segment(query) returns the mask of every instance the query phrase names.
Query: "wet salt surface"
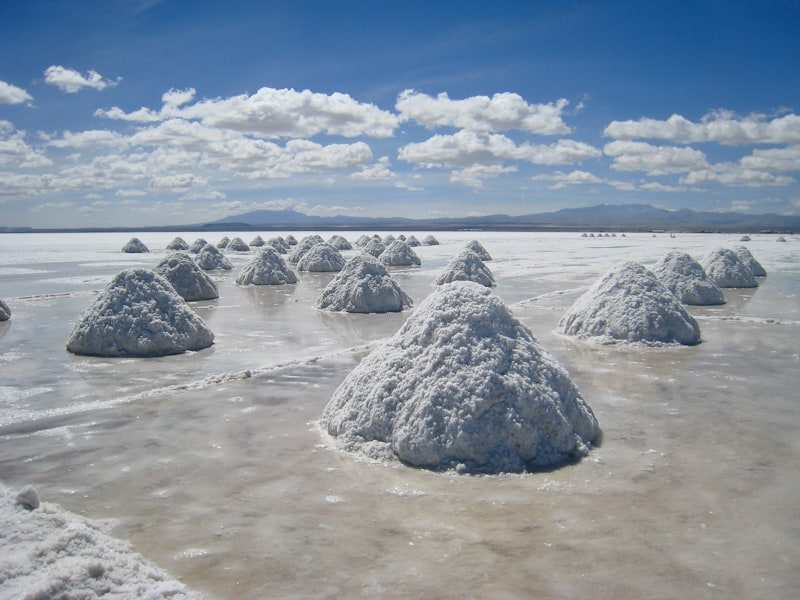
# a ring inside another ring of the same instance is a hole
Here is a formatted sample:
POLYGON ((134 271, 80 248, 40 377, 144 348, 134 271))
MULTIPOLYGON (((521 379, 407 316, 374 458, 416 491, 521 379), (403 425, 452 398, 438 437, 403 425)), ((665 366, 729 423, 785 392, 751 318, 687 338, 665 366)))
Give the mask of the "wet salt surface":
MULTIPOLYGON (((650 265, 669 249, 680 248, 696 257, 718 245, 733 246, 737 236, 699 236, 580 239, 577 234, 437 234, 442 246, 418 248, 422 267, 391 270, 416 303, 432 291, 431 281, 469 239, 479 239, 492 255, 498 293, 551 353, 565 365, 596 414, 604 433, 604 443, 578 464, 550 472, 504 477, 461 477, 357 460, 334 452, 315 424, 334 389, 367 351, 364 345, 393 334, 408 315, 328 315, 310 307, 332 274, 302 274, 298 286, 240 288, 232 282, 249 255, 233 256, 234 270, 218 276, 220 300, 193 304, 218 337, 212 349, 163 359, 102 359, 71 356, 62 349, 74 321, 94 297, 92 285, 73 284, 64 294, 25 272, 0 276, 13 318, 0 326, 0 480, 11 486, 36 485, 42 498, 89 517, 117 521, 113 533, 191 587, 215 597, 598 597, 794 597, 800 578, 800 507, 797 503, 800 411, 795 400, 800 362, 796 342, 800 320, 800 270, 796 243, 776 244, 772 236, 756 236, 748 247, 769 272, 758 289, 725 291, 727 305, 689 309, 700 321, 703 343, 695 347, 662 349, 591 345, 554 334, 558 319, 584 289, 618 260, 631 258, 650 265), (247 370, 253 376, 194 385, 208 377, 247 370)), ((131 234, 107 235, 95 250, 60 254, 61 267, 45 267, 62 278, 112 275, 129 265, 101 247, 117 249, 131 234)), ((155 252, 137 265, 156 265, 173 234, 136 234, 155 252)), ((7 262, 6 238, 0 242, 0 266, 33 267, 16 257, 7 262)))

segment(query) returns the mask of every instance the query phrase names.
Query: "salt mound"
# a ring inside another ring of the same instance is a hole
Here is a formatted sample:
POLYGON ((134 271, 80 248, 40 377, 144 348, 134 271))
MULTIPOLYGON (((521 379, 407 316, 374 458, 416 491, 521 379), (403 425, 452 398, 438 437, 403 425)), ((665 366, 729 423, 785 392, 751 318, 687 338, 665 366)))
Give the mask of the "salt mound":
POLYGON ((357 247, 362 247, 368 243, 372 238, 365 234, 363 234, 356 240, 355 245, 357 247))
POLYGON ((466 248, 476 253, 482 261, 491 261, 492 257, 485 248, 480 242, 476 240, 472 240, 466 244, 466 248))
POLYGON ((202 238, 197 238, 189 248, 189 252, 195 254, 199 253, 206 245, 208 242, 202 238))
POLYGON ((744 242, 751 241, 751 240, 750 236, 746 235, 742 235, 739 240, 740 242, 744 242))
POLYGON ((290 249, 289 245, 284 239, 279 236, 277 236, 269 239, 266 243, 272 247, 280 254, 288 254, 290 249))
POLYGON ((256 235, 251 241, 249 245, 249 246, 254 247, 260 247, 264 246, 266 242, 265 241, 260 235, 256 235))
POLYGON ((230 241, 226 247, 226 250, 237 252, 248 252, 250 249, 249 245, 244 242, 240 237, 235 237, 230 241))
POLYGON ((332 311, 341 311, 355 313, 376 313, 399 312, 414 305, 412 300, 389 274, 385 267, 369 254, 362 253, 347 262, 342 270, 322 291, 316 301, 317 308, 332 311))
POLYGON ((272 246, 266 245, 260 249, 253 259, 243 268, 236 280, 236 284, 245 285, 249 284, 258 285, 272 285, 293 284, 297 283, 297 277, 280 255, 272 246))
POLYGON ((606 274, 578 299, 561 319, 558 326, 562 333, 583 338, 596 338, 604 342, 620 341, 659 344, 675 344, 694 345, 700 342, 700 327, 678 300, 647 268, 636 262, 630 261, 620 264, 606 274))
POLYGON ((11 311, 8 305, 0 298, 0 321, 6 321, 10 319, 11 315, 11 311))
POLYGON ((285 239, 286 243, 290 246, 298 245, 297 244, 298 242, 295 237, 291 234, 290 234, 285 237, 285 239))
POLYGON ((417 247, 421 246, 421 242, 412 234, 405 240, 408 245, 413 248, 413 247, 417 247))
POLYGON ((0 594, 3 598, 51 598, 92 600, 98 598, 167 598, 178 600, 202 597, 186 589, 185 585, 132 550, 129 543, 112 537, 105 532, 102 526, 79 515, 65 511, 58 505, 46 502, 32 506, 19 497, 36 493, 30 486, 17 494, 11 489, 0 483, 0 529, 3 542, 0 594))
POLYGON ((393 242, 396 240, 395 236, 392 234, 386 234, 381 240, 387 247, 393 242))
POLYGON ((345 260, 339 250, 328 244, 323 242, 315 245, 304 255, 297 265, 298 270, 312 272, 339 272, 344 266, 345 260))
POLYGON ((372 238, 362 247, 362 251, 371 255, 377 258, 385 251, 386 247, 379 239, 372 238))
POLYGON ((206 244, 200 252, 198 253, 197 260, 198 265, 204 270, 213 270, 220 269, 229 270, 233 268, 231 263, 219 250, 210 244, 206 244))
POLYGON ((778 242, 787 242, 786 238, 783 236, 781 235, 776 238, 777 243, 778 242))
POLYGON ((129 253, 148 253, 150 252, 148 247, 136 237, 132 237, 122 248, 122 252, 129 253))
POLYGON ((425 246, 434 246, 439 245, 439 241, 431 234, 428 234, 422 241, 422 245, 425 246))
POLYGON ((381 459, 395 457, 408 465, 438 470, 451 469, 472 473, 518 472, 552 467, 585 455, 591 442, 599 438, 600 431, 594 415, 577 390, 566 370, 537 343, 529 329, 516 319, 504 303, 483 286, 470 282, 458 282, 438 288, 422 303, 393 337, 379 345, 344 379, 324 410, 321 422, 345 449, 381 459))
POLYGON ((751 288, 759 286, 751 271, 739 258, 733 250, 722 248, 716 248, 706 255, 701 263, 707 274, 722 288, 751 288))
POLYGON ((496 285, 492 272, 483 262, 475 252, 469 249, 465 249, 449 262, 445 269, 434 282, 435 285, 441 285, 457 281, 471 281, 486 287, 492 287, 496 285))
POLYGON ((225 249, 228 245, 230 241, 230 238, 226 236, 223 236, 220 241, 215 246, 219 249, 225 249))
POLYGON ((403 234, 401 234, 397 236, 397 240, 398 239, 402 241, 406 241, 406 236, 403 234))
POLYGON ((214 335, 167 281, 155 272, 142 269, 129 269, 116 275, 75 324, 66 346, 68 351, 78 354, 101 356, 126 356, 149 357, 177 354, 189 350, 199 350, 212 345, 214 335))
POLYGON ((341 235, 335 234, 326 242, 338 250, 352 250, 352 246, 348 240, 341 235))
POLYGON ((305 254, 314 246, 321 242, 311 237, 306 237, 297 244, 289 255, 288 260, 291 264, 298 264, 305 254))
POLYGON ((168 281, 179 295, 187 302, 214 299, 219 297, 216 285, 206 273, 186 254, 181 253, 169 255, 162 260, 152 269, 168 281))
POLYGON ((748 248, 744 246, 738 245, 732 248, 740 260, 752 273, 754 277, 765 277, 767 274, 764 268, 754 257, 748 248))
POLYGON ((664 256, 651 268, 654 274, 682 303, 690 305, 719 305, 725 303, 723 292, 713 279, 707 276, 701 265, 689 255, 680 251, 671 251, 664 256))
POLYGON ((173 239, 166 247, 167 250, 182 251, 189 250, 189 245, 182 237, 178 236, 173 239))
POLYGON ((399 240, 393 240, 379 256, 379 259, 382 264, 389 266, 402 266, 421 265, 421 261, 417 255, 413 250, 406 242, 399 240))

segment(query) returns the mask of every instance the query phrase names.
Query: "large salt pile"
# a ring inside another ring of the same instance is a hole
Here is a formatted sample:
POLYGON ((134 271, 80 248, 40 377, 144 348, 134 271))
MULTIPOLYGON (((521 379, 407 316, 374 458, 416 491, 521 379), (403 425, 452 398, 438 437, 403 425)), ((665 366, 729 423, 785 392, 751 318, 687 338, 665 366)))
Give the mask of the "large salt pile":
POLYGON ((132 237, 122 248, 122 252, 127 253, 150 253, 149 248, 140 240, 136 237, 132 237))
POLYGON ((295 274, 276 250, 271 245, 266 245, 259 250, 255 256, 242 270, 236 280, 236 284, 245 285, 277 285, 297 283, 297 278, 295 274))
POLYGON ((228 244, 225 249, 230 251, 239 252, 248 252, 251 248, 239 237, 234 237, 228 244))
POLYGON ((197 258, 197 262, 200 267, 205 270, 214 270, 218 269, 229 270, 233 268, 230 262, 217 248, 210 244, 206 244, 198 254, 197 258))
POLYGON ((189 249, 189 253, 197 254, 205 247, 208 242, 202 238, 197 238, 192 244, 189 249))
POLYGON ((439 241, 431 234, 428 234, 422 241, 422 245, 425 246, 435 246, 439 245, 439 241))
POLYGON ((733 250, 744 265, 747 266, 755 277, 765 277, 767 274, 763 266, 757 261, 748 248, 741 245, 737 245, 732 248, 733 250))
POLYGON ((181 251, 185 251, 190 249, 188 244, 182 237, 178 236, 173 239, 166 247, 167 250, 181 251))
POLYGON ((678 300, 656 277, 653 273, 639 263, 628 261, 617 266, 607 273, 576 301, 559 322, 558 328, 562 333, 583 338, 595 338, 603 342, 627 341, 654 344, 675 344, 692 345, 700 342, 700 326, 678 300))
POLYGON ((577 390, 566 370, 538 344, 529 329, 516 319, 504 303, 483 286, 470 282, 458 282, 438 288, 421 304, 394 336, 378 346, 344 379, 324 410, 321 423, 347 451, 356 451, 378 459, 394 458, 416 467, 474 473, 519 472, 553 467, 586 455, 590 443, 599 438, 600 431, 594 415, 577 390))
POLYGON ((411 299, 388 272, 385 267, 369 254, 362 253, 347 262, 342 270, 322 291, 316 300, 316 306, 324 310, 357 313, 376 313, 399 312, 414 305, 411 299))
POLYGON ((317 244, 320 243, 317 239, 310 237, 305 237, 296 245, 289 255, 288 261, 293 264, 297 264, 310 249, 317 244))
POLYGON ((319 272, 339 272, 344 266, 345 260, 340 252, 330 244, 324 243, 317 243, 308 250, 297 264, 298 271, 319 272))
POLYGON ((354 245, 360 248, 367 244, 372 238, 366 234, 362 234, 356 241, 354 245))
POLYGON ((466 248, 476 253, 482 261, 491 261, 492 257, 485 248, 480 242, 476 240, 472 240, 466 244, 466 248))
POLYGON ((690 305, 719 305, 725 303, 723 292, 713 279, 707 276, 701 265, 687 253, 675 250, 666 254, 651 268, 656 277, 683 303, 690 305))
POLYGON ((435 285, 441 285, 457 281, 471 281, 486 287, 492 287, 496 285, 492 272, 483 262, 475 252, 469 249, 465 249, 451 260, 445 269, 437 278, 434 282, 435 285))
POLYGON ((16 492, 0 483, 0 538, 2 545, 0 576, 0 598, 41 599, 48 598, 92 600, 98 598, 167 598, 178 600, 202 597, 186 589, 185 585, 131 549, 130 543, 111 537, 102 525, 65 510, 55 504, 40 501, 36 490, 29 485, 16 492))
POLYGON ((166 279, 186 302, 215 299, 219 297, 216 285, 211 279, 195 262, 191 257, 183 253, 174 253, 164 258, 154 267, 154 271, 166 279))
POLYGON ((397 239, 395 237, 393 234, 389 233, 389 234, 384 235, 382 239, 381 240, 387 247, 393 242, 397 239))
POLYGON ((754 276, 748 267, 744 264, 733 250, 719 247, 713 250, 706 255, 701 263, 706 273, 722 288, 751 288, 759 286, 754 276))
POLYGON ((203 349, 212 345, 215 336, 167 281, 155 272, 143 269, 129 269, 117 274, 75 324, 67 344, 67 350, 76 354, 101 356, 142 357, 162 356, 203 349))
POLYGON ((421 265, 420 259, 411 247, 403 241, 399 240, 393 240, 380 255, 379 259, 382 264, 389 266, 402 266, 421 265))
POLYGON ((251 241, 249 245, 249 246, 254 247, 260 247, 264 246, 266 242, 265 241, 262 237, 261 235, 256 235, 251 241))
POLYGON ((266 243, 272 247, 280 254, 288 254, 290 250, 290 246, 281 236, 276 236, 269 239, 266 243))
POLYGON ((0 321, 6 321, 10 319, 11 315, 11 310, 7 304, 0 298, 0 321))
POLYGON ((386 247, 379 239, 372 238, 362 247, 362 251, 371 255, 377 258, 385 251, 386 247))
POLYGON ((340 234, 335 234, 326 242, 338 250, 352 250, 353 248, 349 241, 340 234))

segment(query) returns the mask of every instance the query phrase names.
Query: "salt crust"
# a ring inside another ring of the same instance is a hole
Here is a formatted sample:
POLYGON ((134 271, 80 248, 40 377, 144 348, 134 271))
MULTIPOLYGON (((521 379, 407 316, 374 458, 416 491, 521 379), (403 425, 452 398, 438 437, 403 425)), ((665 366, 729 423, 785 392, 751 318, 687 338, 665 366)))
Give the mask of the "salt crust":
POLYGON ((736 245, 732 249, 745 266, 749 268, 754 277, 765 277, 767 274, 763 266, 757 261, 748 248, 741 245, 736 245))
POLYGON ((6 321, 10 319, 11 315, 11 310, 4 300, 0 299, 0 321, 6 321))
POLYGON ((56 598, 90 600, 97 598, 150 598, 194 599, 202 596, 187 589, 185 585, 132 550, 129 543, 112 537, 99 524, 47 502, 39 503, 36 491, 29 485, 18 493, 4 485, 0 484, 0 573, 0 595, 4 598, 56 598), (35 507, 30 501, 35 498, 35 507))
POLYGON ((340 234, 335 234, 326 242, 338 250, 352 250, 353 248, 349 241, 340 234))
POLYGON ((472 240, 466 244, 466 248, 476 253, 482 261, 486 262, 492 260, 491 256, 485 248, 480 242, 476 240, 472 240))
POLYGON ((305 253, 297 264, 298 271, 319 272, 338 272, 344 267, 345 261, 339 250, 328 244, 323 242, 314 245, 305 253))
POLYGON ((191 257, 183 253, 174 253, 167 256, 156 265, 153 270, 167 280, 185 301, 211 300, 219 297, 217 287, 211 279, 195 262, 191 257))
POLYGON ((495 280, 491 271, 483 262, 475 252, 469 249, 465 249, 449 262, 445 269, 437 278, 434 282, 435 285, 441 285, 457 281, 472 281, 486 287, 493 287, 496 285, 495 280))
POLYGON ((77 321, 67 343, 67 350, 76 354, 116 357, 152 357, 176 354, 191 350, 199 350, 213 345, 214 335, 167 281, 155 272, 143 269, 129 269, 117 274, 77 321))
POLYGON ((136 237, 132 237, 122 248, 122 252, 129 253, 150 253, 149 248, 140 240, 136 237))
POLYGON ((248 252, 250 249, 249 245, 244 242, 240 237, 235 237, 229 242, 225 249, 230 251, 239 252, 248 252))
POLYGON ((316 301, 316 307, 323 310, 356 313, 376 313, 399 312, 414 305, 411 298, 405 293, 380 262, 368 254, 362 253, 347 262, 339 274, 322 290, 316 301))
POLYGON ((166 247, 167 250, 182 251, 189 250, 190 246, 182 237, 178 236, 173 239, 166 247))
POLYGON ((683 303, 689 305, 718 305, 725 304, 724 296, 720 287, 705 272, 699 263, 686 253, 676 250, 666 254, 651 268, 658 279, 683 303))
POLYGON ((362 251, 371 255, 377 258, 385 251, 386 247, 380 239, 371 238, 367 243, 362 246, 362 251))
POLYGON ((401 240, 395 240, 390 242, 384 251, 379 255, 379 261, 386 266, 404 266, 421 265, 420 259, 411 247, 401 240))
POLYGON ((236 280, 236 284, 245 285, 272 285, 293 284, 297 283, 296 275, 276 250, 271 245, 265 245, 259 250, 251 261, 244 266, 236 280))
POLYGON ((197 238, 192 244, 189 249, 189 253, 195 254, 199 253, 208 242, 202 238, 197 238))
POLYGON ((733 250, 719 247, 713 250, 706 255, 701 263, 706 273, 722 288, 753 288, 759 286, 750 270, 739 258, 733 250))
POLYGON ((471 282, 458 282, 439 287, 420 305, 393 337, 380 343, 342 382, 325 409, 320 423, 344 450, 383 460, 399 460, 411 466, 468 473, 520 472, 557 466, 585 455, 591 442, 599 438, 600 431, 594 415, 577 390, 566 370, 537 343, 529 329, 517 320, 503 302, 484 287, 471 282))
POLYGON ((422 241, 422 245, 425 246, 435 246, 440 244, 438 240, 431 234, 428 234, 422 241))
POLYGON ((575 302, 559 321, 558 328, 562 334, 584 338, 591 338, 604 343, 625 342, 655 345, 670 345, 674 344, 693 345, 700 342, 700 329, 697 322, 670 291, 645 266, 633 261, 628 261, 620 264, 604 275, 581 296, 575 302))
POLYGON ((233 267, 229 260, 215 247, 210 244, 206 244, 198 254, 197 259, 197 264, 204 270, 217 270, 215 269, 231 270, 233 267))

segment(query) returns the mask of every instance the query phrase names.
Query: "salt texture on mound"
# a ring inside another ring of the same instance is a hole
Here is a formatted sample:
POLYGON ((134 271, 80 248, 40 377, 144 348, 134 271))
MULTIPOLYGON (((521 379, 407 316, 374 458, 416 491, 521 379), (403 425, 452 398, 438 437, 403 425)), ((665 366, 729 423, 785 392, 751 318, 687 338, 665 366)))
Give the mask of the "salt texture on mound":
POLYGON ((330 311, 341 311, 355 313, 376 313, 399 312, 414 305, 411 299, 388 272, 385 267, 369 254, 362 253, 347 262, 341 271, 322 291, 316 301, 317 308, 330 311))
POLYGON ((298 270, 312 272, 339 272, 344 266, 345 260, 339 250, 328 244, 324 243, 318 243, 311 247, 309 251, 305 253, 297 265, 298 270))
POLYGON ((732 249, 740 260, 752 273, 754 277, 765 277, 767 274, 763 266, 757 261, 748 248, 741 245, 736 245, 732 249))
POLYGON ((186 253, 170 254, 162 260, 152 269, 166 279, 180 296, 186 301, 212 300, 219 297, 216 285, 206 273, 186 253))
POLYGON ((665 254, 651 269, 656 276, 682 303, 690 305, 718 305, 725 304, 723 292, 713 279, 707 276, 701 265, 688 254, 677 250, 665 254))
POLYGON ((229 243, 231 239, 227 236, 223 236, 220 240, 215 246, 219 249, 225 249, 229 243))
POLYGON ((166 247, 167 250, 181 251, 185 251, 190 249, 188 244, 182 237, 178 236, 173 239, 166 247))
POLYGON ((122 252, 129 253, 150 253, 149 248, 140 240, 136 237, 132 237, 122 248, 122 252))
POLYGON ((189 249, 189 252, 195 254, 199 253, 202 249, 206 246, 207 242, 204 238, 197 238, 192 244, 189 249))
POLYGON ((284 238, 286 243, 290 246, 295 246, 298 242, 295 237, 291 234, 289 234, 284 238))
POLYGON ((30 485, 17 493, 0 483, 0 544, 3 550, 0 554, 0 595, 4 598, 56 598, 90 600, 97 598, 162 598, 185 599, 202 597, 186 589, 185 585, 132 550, 129 543, 113 538, 98 524, 48 502, 40 503, 36 492, 30 485))
POLYGON ((417 247, 421 246, 421 242, 412 234, 405 240, 408 245, 413 248, 413 247, 417 247))
POLYGON ((321 242, 315 238, 311 237, 306 237, 296 244, 294 248, 289 255, 288 261, 293 264, 297 264, 310 249, 321 242))
POLYGON ((248 252, 251 248, 239 237, 235 237, 229 242, 225 249, 230 251, 239 252, 248 252))
POLYGON ((366 234, 362 234, 356 241, 354 245, 359 248, 362 247, 368 243, 372 238, 366 234))
POLYGON ((215 247, 210 244, 206 244, 198 254, 197 259, 197 264, 204 270, 217 270, 215 269, 231 270, 233 267, 229 260, 215 247))
POLYGON ((260 235, 256 235, 251 241, 249 245, 249 246, 254 247, 260 247, 264 246, 266 242, 265 241, 260 235))
POLYGON ((0 321, 6 321, 10 319, 11 315, 11 310, 7 304, 0 298, 0 321))
POLYGON ((652 345, 673 344, 693 345, 700 342, 700 329, 698 324, 674 295, 645 267, 637 262, 627 261, 609 271, 578 299, 559 321, 558 328, 561 333, 582 338, 595 338, 604 343, 619 342, 643 343, 652 345))
POLYGON ((321 423, 343 448, 379 459, 396 459, 415 467, 473 473, 519 472, 553 467, 586 455, 590 443, 601 435, 595 416, 578 391, 566 370, 537 343, 530 330, 514 317, 506 305, 486 288, 471 282, 457 282, 440 287, 427 298, 394 336, 376 347, 342 382, 325 408, 321 423))
POLYGON ((335 234, 326 242, 338 250, 352 250, 352 246, 348 240, 339 234, 335 234))
POLYGON ((476 240, 472 240, 466 244, 466 248, 476 253, 482 261, 491 261, 492 257, 485 248, 480 242, 476 240))
POLYGON ((435 246, 440 244, 438 240, 431 234, 430 234, 423 238, 422 243, 423 246, 435 246))
POLYGON ((269 239, 266 243, 272 247, 280 254, 288 254, 290 249, 289 245, 281 236, 276 236, 269 239))
POLYGON ((385 251, 386 247, 380 239, 371 238, 367 243, 362 246, 362 251, 371 255, 377 258, 385 251))
POLYGON ((752 271, 744 264, 733 250, 719 247, 713 250, 706 255, 701 263, 706 273, 722 288, 753 288, 758 286, 752 271))
POLYGON ((296 275, 276 250, 269 244, 260 249, 254 257, 242 270, 236 280, 236 284, 245 285, 274 285, 293 284, 297 283, 296 275))
POLYGON ((494 287, 496 284, 491 270, 487 267, 476 253, 469 249, 465 249, 449 262, 445 269, 437 278, 434 282, 435 285, 441 285, 457 281, 471 281, 487 287, 494 287))
POLYGON ((76 354, 115 357, 155 357, 181 353, 190 350, 199 350, 213 345, 214 335, 167 281, 155 272, 143 269, 129 269, 117 274, 75 324, 66 346, 67 350, 76 354))
POLYGON ((380 255, 379 259, 381 263, 387 266, 404 266, 421 265, 420 259, 411 247, 405 242, 401 240, 393 240, 380 255))

